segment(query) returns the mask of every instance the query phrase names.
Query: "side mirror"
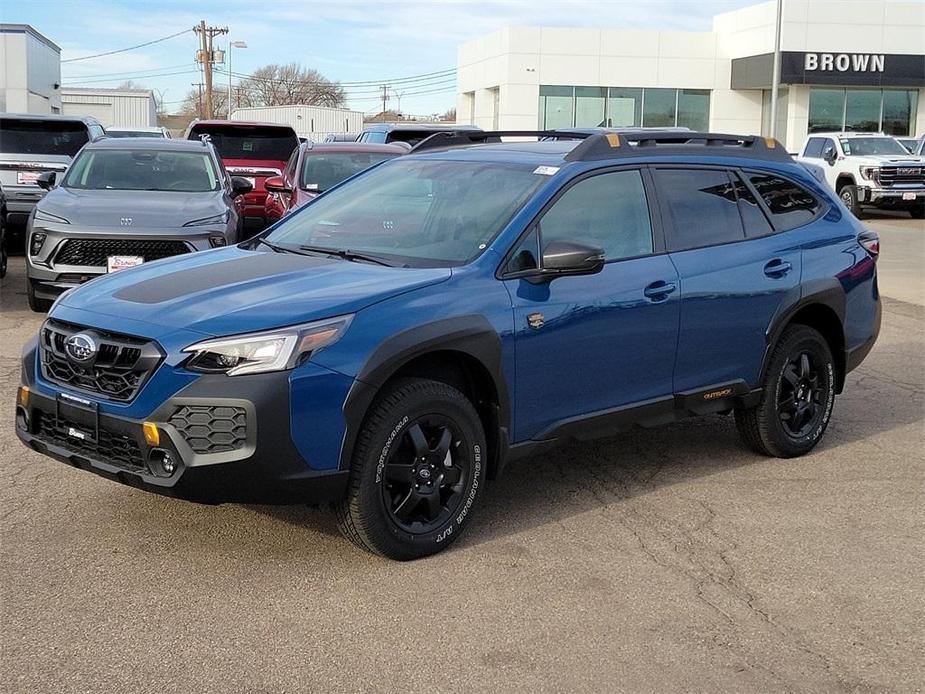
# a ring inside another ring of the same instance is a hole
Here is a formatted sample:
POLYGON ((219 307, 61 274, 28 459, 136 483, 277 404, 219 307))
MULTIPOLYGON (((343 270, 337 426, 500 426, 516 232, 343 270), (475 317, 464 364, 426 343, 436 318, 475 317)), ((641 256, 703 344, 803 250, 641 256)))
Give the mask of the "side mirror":
POLYGON ((604 263, 604 253, 602 249, 571 241, 555 241, 548 244, 543 251, 543 266, 542 277, 551 279, 557 276, 572 275, 585 275, 596 274, 602 270, 604 263))
POLYGON ((827 162, 830 166, 834 165, 837 158, 836 149, 831 145, 824 147, 822 154, 823 160, 827 162))
POLYGON ((36 179, 36 184, 41 188, 47 191, 55 186, 57 172, 50 171, 39 174, 36 179))
POLYGON ((253 184, 247 178, 236 176, 231 177, 232 196, 235 197, 251 192, 253 189, 253 184))
POLYGON ((264 187, 268 192, 279 193, 288 193, 292 190, 286 185, 282 176, 275 176, 269 178, 264 181, 264 187))

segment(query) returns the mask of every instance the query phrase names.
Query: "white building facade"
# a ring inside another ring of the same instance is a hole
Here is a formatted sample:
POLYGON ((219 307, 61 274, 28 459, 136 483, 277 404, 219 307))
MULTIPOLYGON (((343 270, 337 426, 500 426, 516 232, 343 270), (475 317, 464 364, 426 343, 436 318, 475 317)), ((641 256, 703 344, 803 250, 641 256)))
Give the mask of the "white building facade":
MULTIPOLYGON (((565 127, 688 127, 694 130, 769 135, 776 2, 767 2, 716 16, 709 32, 646 31, 614 29, 511 27, 460 45, 458 52, 457 120, 487 129, 551 129, 565 127)), ((879 130, 897 135, 917 135, 925 131, 925 2, 878 0, 783 0, 782 63, 776 134, 790 152, 798 150, 808 132, 827 130, 879 130)))
POLYGON ((22 24, 0 24, 0 112, 43 114, 61 113, 60 84, 61 80, 60 59, 60 47, 28 25, 22 24))
POLYGON ((283 106, 238 108, 232 113, 231 120, 255 121, 291 125, 299 137, 321 142, 328 134, 353 133, 361 133, 364 127, 363 112, 346 109, 307 105, 285 105, 283 106))
POLYGON ((81 116, 93 116, 105 127, 122 126, 148 127, 157 125, 156 102, 153 91, 142 89, 114 89, 67 87, 61 89, 62 113, 66 115, 81 116))

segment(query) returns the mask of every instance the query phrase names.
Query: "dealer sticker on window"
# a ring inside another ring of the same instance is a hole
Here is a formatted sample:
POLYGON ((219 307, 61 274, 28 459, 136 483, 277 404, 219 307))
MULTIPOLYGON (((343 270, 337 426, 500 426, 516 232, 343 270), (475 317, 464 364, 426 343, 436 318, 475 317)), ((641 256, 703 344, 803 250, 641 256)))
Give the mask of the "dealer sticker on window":
POLYGON ((559 167, 541 165, 536 168, 533 172, 535 174, 551 176, 559 171, 559 167))

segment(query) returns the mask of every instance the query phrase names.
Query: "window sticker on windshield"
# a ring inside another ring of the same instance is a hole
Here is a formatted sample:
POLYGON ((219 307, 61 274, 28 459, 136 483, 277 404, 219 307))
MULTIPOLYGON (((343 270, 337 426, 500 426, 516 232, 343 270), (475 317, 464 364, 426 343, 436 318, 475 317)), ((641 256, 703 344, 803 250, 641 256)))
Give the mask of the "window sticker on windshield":
POLYGON ((254 146, 253 142, 249 141, 244 141, 242 144, 242 150, 248 152, 252 152, 254 148, 254 146))
POLYGON ((844 151, 846 155, 850 156, 851 152, 851 147, 849 141, 845 140, 841 140, 841 144, 844 151))
POLYGON ((536 168, 533 172, 535 174, 551 176, 559 171, 559 167, 541 165, 536 168))

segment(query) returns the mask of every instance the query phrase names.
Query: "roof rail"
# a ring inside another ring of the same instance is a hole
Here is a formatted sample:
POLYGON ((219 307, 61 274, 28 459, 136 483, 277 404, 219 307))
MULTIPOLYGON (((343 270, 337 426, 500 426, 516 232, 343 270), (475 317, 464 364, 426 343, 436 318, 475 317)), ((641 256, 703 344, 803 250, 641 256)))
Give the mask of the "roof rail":
POLYGON ((204 133, 199 135, 200 142, 201 142, 203 146, 206 146, 211 143, 211 135, 207 133, 204 133))
POLYGON ((501 142, 501 137, 535 137, 539 139, 584 139, 594 136, 590 133, 545 130, 543 131, 515 130, 483 131, 455 130, 437 131, 432 135, 422 140, 410 150, 414 153, 432 149, 456 147, 475 144, 494 143, 501 142))

